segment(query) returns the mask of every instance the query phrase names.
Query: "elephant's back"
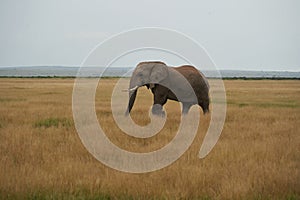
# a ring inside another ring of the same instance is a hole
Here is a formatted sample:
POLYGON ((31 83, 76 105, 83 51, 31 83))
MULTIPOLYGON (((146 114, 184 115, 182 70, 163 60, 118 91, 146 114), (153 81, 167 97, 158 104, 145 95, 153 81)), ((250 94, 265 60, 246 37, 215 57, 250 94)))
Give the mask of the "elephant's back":
POLYGON ((174 67, 174 69, 181 73, 189 82, 194 89, 194 90, 197 88, 203 90, 203 89, 208 90, 209 88, 209 86, 205 76, 197 69, 193 66, 189 65, 185 65, 178 67, 174 67))
POLYGON ((185 66, 175 67, 174 69, 181 73, 188 81, 194 90, 195 93, 198 99, 198 102, 209 102, 209 85, 207 80, 205 76, 199 71, 195 67, 188 65, 183 65, 185 66))

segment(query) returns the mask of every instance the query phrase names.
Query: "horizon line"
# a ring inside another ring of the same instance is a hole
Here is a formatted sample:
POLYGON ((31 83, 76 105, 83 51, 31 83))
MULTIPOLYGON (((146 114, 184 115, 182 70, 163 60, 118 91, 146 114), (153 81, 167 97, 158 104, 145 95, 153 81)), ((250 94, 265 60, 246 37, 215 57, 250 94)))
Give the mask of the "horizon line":
MULTIPOLYGON (((253 71, 268 72, 272 72, 270 71, 277 72, 300 72, 300 68, 299 70, 289 69, 269 69, 265 70, 257 69, 237 69, 232 68, 228 69, 217 69, 220 71, 253 71)), ((2 68, 16 68, 37 67, 60 67, 69 68, 73 67, 80 68, 80 66, 78 65, 17 65, 13 66, 0 66, 0 70, 2 68)), ((126 65, 122 66, 114 66, 110 68, 131 68, 130 65, 126 65)), ((213 71, 215 70, 203 69, 201 70, 206 71, 213 71)), ((91 68, 96 67, 100 67, 98 66, 86 66, 91 68)), ((102 67, 100 68, 104 68, 106 67, 102 67)), ((134 68, 133 66, 132 68, 134 68)))

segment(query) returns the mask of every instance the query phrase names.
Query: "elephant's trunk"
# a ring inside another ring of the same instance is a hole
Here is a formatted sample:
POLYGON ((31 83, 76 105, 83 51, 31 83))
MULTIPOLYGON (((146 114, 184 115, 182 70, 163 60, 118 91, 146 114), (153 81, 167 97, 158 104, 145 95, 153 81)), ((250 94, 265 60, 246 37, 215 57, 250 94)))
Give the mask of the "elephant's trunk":
POLYGON ((129 100, 127 109, 125 115, 128 116, 134 104, 136 97, 138 87, 136 85, 136 89, 133 90, 129 89, 129 100))

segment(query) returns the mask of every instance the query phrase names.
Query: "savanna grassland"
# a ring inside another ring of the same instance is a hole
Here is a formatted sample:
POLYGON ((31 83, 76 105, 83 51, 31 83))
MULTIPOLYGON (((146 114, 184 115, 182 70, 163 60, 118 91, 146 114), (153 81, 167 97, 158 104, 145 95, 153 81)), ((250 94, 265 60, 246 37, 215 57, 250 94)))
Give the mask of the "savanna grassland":
MULTIPOLYGON (((300 80, 224 80, 227 96, 227 111, 225 125, 218 143, 206 158, 200 160, 197 155, 210 121, 210 114, 203 116, 202 111, 199 129, 196 137, 190 148, 173 164, 161 170, 143 174, 131 174, 117 171, 102 164, 89 154, 82 144, 76 131, 72 115, 72 92, 74 79, 0 78, 0 199, 7 199, 291 199, 300 199, 300 80)), ((104 79, 96 94, 96 111, 99 122, 112 142, 124 149, 137 152, 149 152, 160 148, 167 144, 174 136, 180 121, 180 107, 178 103, 169 101, 166 107, 168 118, 164 129, 157 135, 148 139, 140 139, 131 137, 125 134, 115 125, 110 108, 110 97, 114 84, 118 79, 104 79)), ((143 87, 139 92, 131 117, 141 126, 149 123, 148 111, 152 101, 152 94, 143 87)))

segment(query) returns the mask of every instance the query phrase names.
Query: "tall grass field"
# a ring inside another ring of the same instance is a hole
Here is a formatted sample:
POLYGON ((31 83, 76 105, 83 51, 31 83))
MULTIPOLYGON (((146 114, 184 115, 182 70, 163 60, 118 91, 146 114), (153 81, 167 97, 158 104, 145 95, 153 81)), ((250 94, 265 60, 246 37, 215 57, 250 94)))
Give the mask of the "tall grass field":
MULTIPOLYGON (((211 114, 203 115, 200 108, 200 123, 196 137, 189 149, 172 165, 157 171, 139 174, 125 173, 109 168, 94 158, 83 145, 76 131, 72 115, 72 95, 74 79, 50 78, 45 79, 31 78, 0 78, 0 199, 207 199, 283 199, 292 200, 300 199, 300 80, 224 80, 227 98, 227 107, 226 120, 219 140, 211 152, 203 159, 198 158, 199 149, 208 128, 211 114)), ((161 148, 169 143, 175 135, 180 123, 180 106, 178 102, 168 101, 165 107, 167 114, 167 121, 162 131, 154 137, 144 139, 131 137, 123 133, 115 123, 111 110, 111 93, 118 79, 114 78, 101 79, 95 98, 95 108, 99 123, 111 141, 122 149, 134 152, 150 152, 161 148)), ((153 100, 151 92, 145 88, 140 88, 131 116, 138 125, 145 125, 150 122, 148 112, 153 100)))

